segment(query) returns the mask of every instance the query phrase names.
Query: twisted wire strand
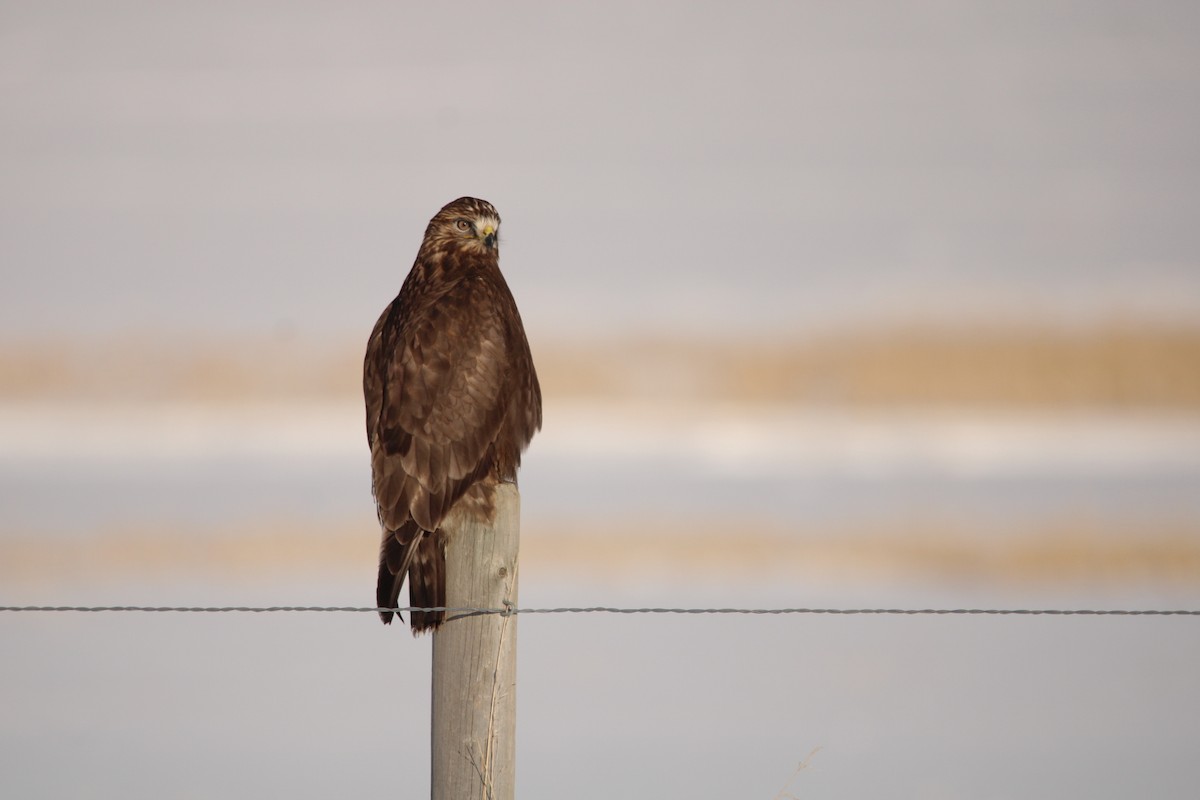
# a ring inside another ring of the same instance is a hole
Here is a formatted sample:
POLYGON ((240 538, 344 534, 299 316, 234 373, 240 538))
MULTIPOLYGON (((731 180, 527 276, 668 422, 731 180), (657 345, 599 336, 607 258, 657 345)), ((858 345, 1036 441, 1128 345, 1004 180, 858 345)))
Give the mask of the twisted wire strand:
POLYGON ((454 614, 493 615, 546 614, 608 614, 627 615, 642 614, 693 615, 819 615, 932 616, 953 615, 982 616, 1200 616, 1200 609, 1122 609, 990 608, 733 608, 607 607, 603 606, 530 608, 408 607, 389 608, 346 606, 143 606, 123 605, 69 606, 25 605, 21 606, 0 606, 0 612, 69 612, 92 613, 125 612, 168 613, 374 613, 383 612, 443 611, 454 614))

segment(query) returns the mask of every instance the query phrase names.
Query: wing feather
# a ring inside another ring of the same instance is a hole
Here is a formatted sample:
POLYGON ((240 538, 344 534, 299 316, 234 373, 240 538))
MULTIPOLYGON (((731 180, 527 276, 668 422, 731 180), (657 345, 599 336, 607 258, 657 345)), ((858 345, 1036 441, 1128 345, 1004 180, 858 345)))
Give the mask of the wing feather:
POLYGON ((394 309, 403 300, 403 293, 381 318, 369 347, 364 381, 368 414, 368 434, 371 441, 375 496, 382 525, 389 531, 399 531, 410 518, 423 530, 434 531, 455 501, 490 467, 491 454, 512 398, 505 391, 505 358, 510 349, 506 327, 487 283, 465 279, 437 298, 436 309, 394 309))

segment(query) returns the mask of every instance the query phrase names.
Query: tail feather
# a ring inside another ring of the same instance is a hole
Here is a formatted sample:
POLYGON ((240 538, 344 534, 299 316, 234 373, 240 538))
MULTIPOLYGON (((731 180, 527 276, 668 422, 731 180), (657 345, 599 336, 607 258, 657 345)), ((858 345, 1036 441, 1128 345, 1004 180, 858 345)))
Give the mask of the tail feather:
MULTIPOLYGON (((393 574, 388 567, 388 560, 381 556, 377 584, 377 592, 376 596, 377 608, 396 608, 400 589, 403 582, 402 574, 393 574)), ((378 611, 384 624, 391 624, 394 615, 393 611, 378 611)))
MULTIPOLYGON (((376 598, 378 608, 397 608, 399 594, 416 551, 416 545, 425 534, 411 520, 399 529, 384 537, 381 548, 376 598)), ((390 611, 379 611, 383 624, 390 624, 394 613, 390 611)))
MULTIPOLYGON (((433 534, 422 537, 416 550, 416 554, 409 569, 409 585, 410 607, 419 608, 445 607, 446 603, 446 579, 445 536, 439 528, 433 534)), ((411 626, 414 635, 429 630, 436 630, 445 620, 445 611, 412 611, 411 626)))
MULTIPOLYGON (((431 534, 414 527, 413 531, 399 531, 383 540, 377 585, 377 608, 398 608, 398 597, 407 576, 409 585, 410 607, 445 607, 445 536, 440 529, 431 534), (408 541, 401 542, 401 536, 408 541)), ((412 611, 411 626, 414 634, 436 629, 445 619, 445 612, 412 611)), ((394 611, 379 611, 383 624, 391 624, 394 611)))

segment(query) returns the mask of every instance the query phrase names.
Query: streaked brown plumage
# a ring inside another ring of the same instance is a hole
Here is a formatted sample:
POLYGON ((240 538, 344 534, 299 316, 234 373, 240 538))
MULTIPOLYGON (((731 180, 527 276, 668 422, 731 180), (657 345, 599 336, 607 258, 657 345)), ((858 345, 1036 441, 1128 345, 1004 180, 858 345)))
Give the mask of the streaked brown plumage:
MULTIPOLYGON (((542 423, 540 389, 518 309, 498 266, 498 214, 488 202, 464 196, 443 207, 430 221, 414 264, 399 293, 378 320, 369 339, 363 368, 367 435, 371 450, 373 491, 383 535, 377 589, 377 606, 394 609, 407 574, 411 607, 444 607, 446 579, 445 542, 457 515, 490 519, 496 484, 515 481, 522 452, 542 423)), ((445 612, 412 612, 411 623, 414 634, 439 627, 445 612)), ((391 623, 392 612, 380 612, 384 623, 391 623)))

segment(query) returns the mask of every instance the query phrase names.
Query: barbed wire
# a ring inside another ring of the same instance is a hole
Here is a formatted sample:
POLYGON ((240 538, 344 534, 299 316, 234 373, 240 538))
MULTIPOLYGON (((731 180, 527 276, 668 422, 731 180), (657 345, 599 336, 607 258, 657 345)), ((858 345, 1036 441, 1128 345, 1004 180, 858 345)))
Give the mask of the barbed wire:
POLYGON ((345 606, 134 606, 130 605, 76 606, 27 605, 23 606, 0 606, 0 612, 69 612, 92 613, 125 612, 170 613, 314 613, 445 612, 451 614, 489 615, 552 614, 609 614, 624 615, 647 614, 676 615, 823 615, 932 616, 955 615, 978 616, 1200 616, 1200 609, 1127 609, 991 608, 738 608, 603 607, 560 607, 538 608, 408 607, 388 608, 345 606))

